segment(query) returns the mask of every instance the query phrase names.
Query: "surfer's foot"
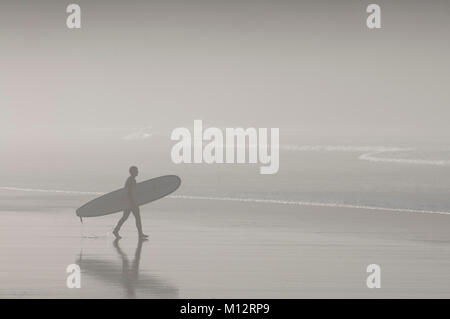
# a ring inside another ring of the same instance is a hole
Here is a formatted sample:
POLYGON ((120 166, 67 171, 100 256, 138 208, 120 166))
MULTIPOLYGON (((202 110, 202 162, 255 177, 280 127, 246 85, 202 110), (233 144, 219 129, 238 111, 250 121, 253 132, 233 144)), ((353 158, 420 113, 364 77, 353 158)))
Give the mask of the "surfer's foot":
POLYGON ((112 232, 114 236, 118 239, 122 238, 119 234, 117 230, 115 230, 112 232))
POLYGON ((145 234, 143 234, 143 233, 138 236, 143 239, 145 238, 148 238, 149 236, 145 234))

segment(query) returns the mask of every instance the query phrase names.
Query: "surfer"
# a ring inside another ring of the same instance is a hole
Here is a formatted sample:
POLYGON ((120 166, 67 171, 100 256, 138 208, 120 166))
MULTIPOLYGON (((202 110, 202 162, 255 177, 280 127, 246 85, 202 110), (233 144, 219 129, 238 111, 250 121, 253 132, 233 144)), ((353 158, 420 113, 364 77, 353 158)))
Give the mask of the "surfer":
POLYGON ((139 206, 135 203, 134 194, 136 187, 136 179, 135 179, 138 174, 138 168, 135 166, 131 166, 129 169, 130 176, 127 179, 124 187, 126 192, 129 203, 130 204, 128 209, 124 210, 123 215, 114 229, 113 233, 117 238, 121 238, 119 231, 124 222, 126 221, 131 213, 134 215, 138 232, 140 238, 147 238, 148 236, 143 233, 142 229, 142 225, 139 206))

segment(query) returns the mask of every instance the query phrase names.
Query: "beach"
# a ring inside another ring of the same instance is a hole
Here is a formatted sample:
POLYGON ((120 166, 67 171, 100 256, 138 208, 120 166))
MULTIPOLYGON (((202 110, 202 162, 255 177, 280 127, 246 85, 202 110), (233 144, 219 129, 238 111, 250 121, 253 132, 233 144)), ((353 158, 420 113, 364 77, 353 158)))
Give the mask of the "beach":
POLYGON ((449 298, 450 292, 449 257, 450 253, 449 216, 436 214, 381 212, 363 209, 312 207, 259 203, 227 202, 211 205, 213 201, 170 198, 155 202, 142 208, 144 228, 151 238, 139 245, 132 216, 124 226, 121 240, 116 243, 111 231, 120 214, 88 219, 81 224, 74 212, 64 207, 80 200, 75 197, 47 195, 45 200, 53 199, 61 207, 46 211, 2 211, 2 217, 9 220, 8 224, 2 223, 0 227, 0 283, 0 297, 5 298, 352 298, 449 298), (366 266, 377 263, 381 268, 381 289, 368 289, 366 283, 366 266), (74 262, 81 267, 81 288, 68 289, 66 285, 66 267, 74 262))
POLYGON ((449 55, 450 1, 382 1, 376 5, 358 1, 157 1, 82 1, 73 4, 49 0, 41 1, 2 1, 0 15, 2 50, 0 85, 0 298, 450 298, 450 132, 449 55), (130 202, 134 211, 119 232, 123 239, 116 240, 113 230, 130 202), (138 205, 148 240, 139 242, 134 217, 138 205), (154 183, 153 179, 174 174, 182 184, 154 183), (108 198, 88 203, 108 193, 108 198))

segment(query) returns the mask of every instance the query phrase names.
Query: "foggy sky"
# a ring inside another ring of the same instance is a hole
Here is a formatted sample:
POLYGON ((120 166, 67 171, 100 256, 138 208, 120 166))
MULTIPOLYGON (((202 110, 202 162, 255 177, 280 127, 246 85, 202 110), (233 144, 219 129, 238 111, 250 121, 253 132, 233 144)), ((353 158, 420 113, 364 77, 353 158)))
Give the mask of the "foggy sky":
POLYGON ((60 134, 94 128, 120 128, 154 126, 169 128, 192 124, 193 119, 201 119, 215 125, 293 128, 333 135, 425 135, 450 138, 449 55, 450 1, 255 1, 244 0, 238 1, 67 1, 2 1, 0 5, 0 124, 4 141, 30 135, 60 134), (377 2, 382 8, 382 30, 369 30, 366 26, 366 5, 377 2), (82 29, 72 31, 66 27, 66 6, 72 2, 80 5, 82 10, 82 29))

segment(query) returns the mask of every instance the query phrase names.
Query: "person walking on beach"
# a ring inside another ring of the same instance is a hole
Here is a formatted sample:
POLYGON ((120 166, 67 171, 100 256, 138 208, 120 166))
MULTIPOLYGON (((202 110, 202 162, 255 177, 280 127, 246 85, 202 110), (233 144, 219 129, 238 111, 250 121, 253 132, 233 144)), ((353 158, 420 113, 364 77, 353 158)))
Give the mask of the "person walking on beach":
POLYGON ((124 188, 127 195, 128 204, 128 208, 124 210, 123 215, 117 224, 113 231, 114 236, 117 238, 121 238, 119 231, 124 222, 126 221, 131 213, 134 215, 138 232, 139 238, 143 239, 148 237, 148 235, 145 235, 142 230, 142 225, 139 206, 137 205, 134 197, 136 186, 136 179, 135 179, 138 174, 138 168, 135 166, 131 166, 129 169, 130 176, 127 179, 124 188))

